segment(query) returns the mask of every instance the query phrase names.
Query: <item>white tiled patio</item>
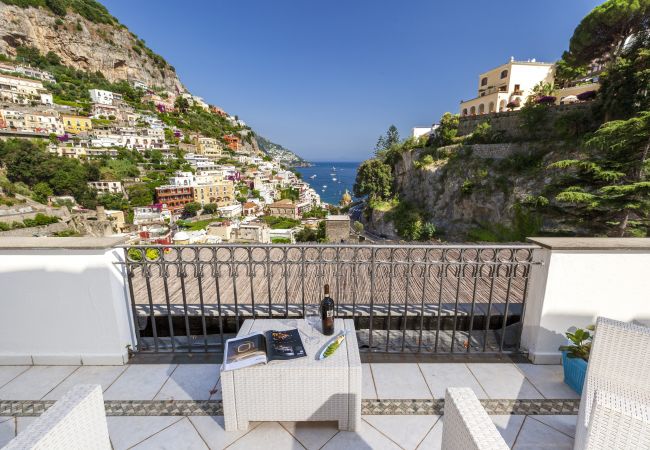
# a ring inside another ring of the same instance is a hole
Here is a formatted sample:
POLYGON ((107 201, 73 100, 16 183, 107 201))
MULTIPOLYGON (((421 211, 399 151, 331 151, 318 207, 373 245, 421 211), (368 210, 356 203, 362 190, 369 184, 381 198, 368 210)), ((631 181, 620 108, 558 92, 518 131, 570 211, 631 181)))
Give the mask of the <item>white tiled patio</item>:
MULTIPOLYGON (((137 448, 202 449, 208 448, 279 449, 370 449, 439 449, 444 417, 437 415, 363 415, 361 428, 355 432, 338 431, 335 423, 301 423, 269 422, 252 424, 247 432, 224 432, 222 416, 175 415, 163 416, 129 415, 109 415, 108 422, 113 449, 137 448)), ((124 366, 0 366, 0 405, 24 401, 58 400, 73 384, 101 384, 106 402, 142 400, 160 404, 183 400, 221 400, 218 364, 136 364, 124 366)), ((562 382, 562 366, 503 363, 374 363, 363 365, 363 401, 382 400, 433 400, 443 398, 447 386, 467 386, 472 388, 480 399, 493 400, 572 400, 579 397, 562 382)), ((517 449, 552 448, 572 448, 576 416, 572 415, 494 415, 490 416, 510 446, 517 449)), ((0 415, 0 448, 35 418, 25 416, 0 415)))

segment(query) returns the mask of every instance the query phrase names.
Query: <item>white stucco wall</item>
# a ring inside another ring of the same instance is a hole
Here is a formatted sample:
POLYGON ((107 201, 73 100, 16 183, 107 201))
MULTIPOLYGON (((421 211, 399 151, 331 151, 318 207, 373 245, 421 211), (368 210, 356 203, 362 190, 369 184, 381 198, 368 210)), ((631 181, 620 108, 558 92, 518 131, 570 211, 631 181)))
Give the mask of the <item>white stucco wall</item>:
MULTIPOLYGON (((114 264, 122 258, 122 250, 109 248, 80 249, 76 248, 3 248, 0 242, 0 364, 124 364, 128 359, 127 345, 134 346, 133 330, 128 296, 122 266, 114 264)), ((81 239, 85 238, 24 238, 27 239, 81 239)))
POLYGON ((533 269, 530 283, 522 337, 522 347, 528 350, 530 359, 541 364, 558 363, 561 358, 557 348, 567 342, 564 333, 571 327, 584 327, 595 322, 597 315, 624 321, 636 321, 650 326, 650 249, 611 248, 590 250, 550 249, 546 248, 539 251, 538 258, 545 263, 533 269))

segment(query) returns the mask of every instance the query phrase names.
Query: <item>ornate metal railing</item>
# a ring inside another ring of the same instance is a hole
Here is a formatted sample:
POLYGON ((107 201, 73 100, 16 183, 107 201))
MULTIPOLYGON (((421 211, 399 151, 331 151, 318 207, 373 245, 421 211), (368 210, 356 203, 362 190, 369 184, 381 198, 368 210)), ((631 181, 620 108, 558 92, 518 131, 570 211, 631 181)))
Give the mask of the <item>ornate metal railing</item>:
POLYGON ((375 352, 453 353, 502 353, 518 351, 530 272, 536 245, 261 245, 227 244, 222 245, 154 246, 129 246, 124 248, 126 271, 137 332, 137 350, 144 352, 221 352, 226 339, 234 335, 245 318, 286 318, 300 320, 304 315, 306 306, 319 304, 325 283, 330 285, 337 316, 355 319, 361 350, 375 352))

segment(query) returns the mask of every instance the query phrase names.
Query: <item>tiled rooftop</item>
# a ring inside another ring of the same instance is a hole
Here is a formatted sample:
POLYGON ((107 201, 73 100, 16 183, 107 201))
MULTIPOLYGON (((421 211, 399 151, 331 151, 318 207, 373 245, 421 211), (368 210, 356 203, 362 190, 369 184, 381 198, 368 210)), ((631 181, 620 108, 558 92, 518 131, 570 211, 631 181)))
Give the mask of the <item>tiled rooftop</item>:
POLYGON ((218 364, 136 364, 125 366, 0 366, 0 447, 22 430, 33 418, 75 384, 100 384, 104 391, 110 436, 114 449, 179 448, 311 449, 362 448, 439 449, 442 429, 441 402, 447 386, 468 386, 474 390, 509 445, 515 448, 572 448, 578 401, 578 396, 562 382, 562 366, 503 363, 423 363, 419 364, 373 363, 363 365, 363 406, 362 427, 356 432, 337 431, 336 423, 253 423, 247 432, 225 432, 223 423, 218 364))

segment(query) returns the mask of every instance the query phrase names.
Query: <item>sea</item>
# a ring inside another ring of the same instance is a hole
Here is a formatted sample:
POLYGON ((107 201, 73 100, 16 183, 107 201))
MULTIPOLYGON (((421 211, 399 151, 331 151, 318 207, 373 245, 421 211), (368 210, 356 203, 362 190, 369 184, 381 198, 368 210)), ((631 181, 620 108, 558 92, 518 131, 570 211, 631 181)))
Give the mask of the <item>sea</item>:
POLYGON ((308 182, 313 189, 321 196, 321 200, 332 205, 338 205, 346 189, 353 195, 352 191, 356 176, 357 169, 361 162, 314 162, 311 167, 299 167, 295 169, 302 175, 304 181, 308 182))

